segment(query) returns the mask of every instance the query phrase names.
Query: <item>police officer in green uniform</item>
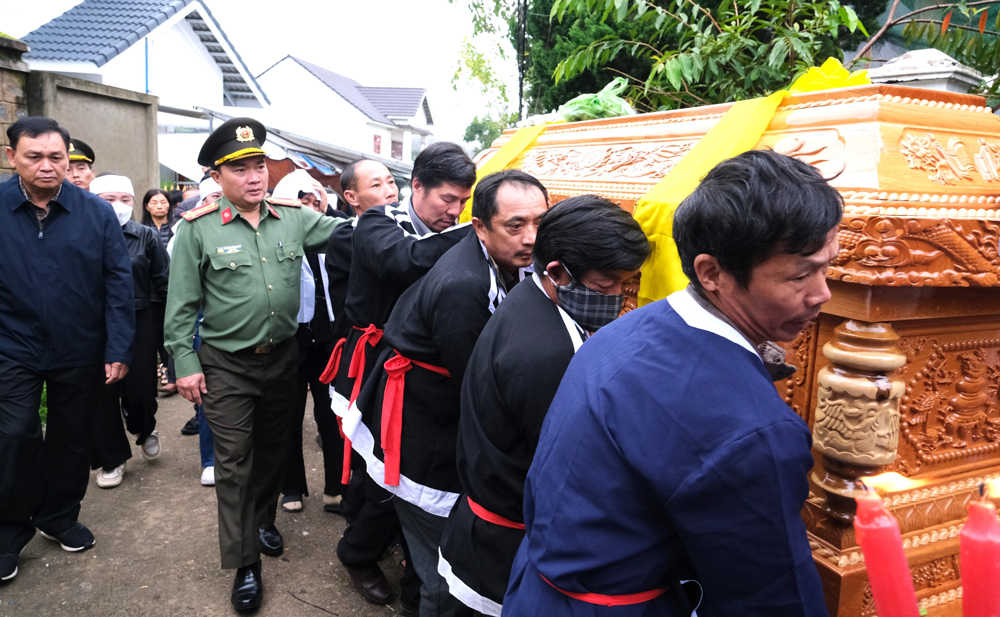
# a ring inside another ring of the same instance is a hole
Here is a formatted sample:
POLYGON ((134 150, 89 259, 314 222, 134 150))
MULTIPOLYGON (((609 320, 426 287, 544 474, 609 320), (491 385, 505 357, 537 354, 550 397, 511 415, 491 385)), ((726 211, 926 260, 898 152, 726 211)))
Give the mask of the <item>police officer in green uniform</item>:
POLYGON ((322 250, 339 219, 323 216, 309 208, 273 204, 264 199, 269 177, 261 147, 267 135, 264 126, 251 118, 233 118, 210 134, 199 154, 199 164, 212 167, 211 175, 222 187, 224 196, 218 203, 187 211, 175 237, 165 318, 165 344, 175 360, 178 392, 195 404, 201 403, 215 440, 215 472, 222 568, 237 568, 231 601, 237 610, 251 610, 259 606, 262 596, 260 553, 276 557, 283 552, 283 540, 274 525, 277 501, 296 403, 297 346, 293 336, 297 327, 301 263, 306 251, 322 250), (193 350, 193 339, 199 307, 203 308, 200 351, 193 350))
POLYGON ((69 153, 69 167, 67 175, 67 179, 73 184, 85 190, 90 190, 90 183, 95 177, 95 173, 93 169, 93 164, 96 159, 93 149, 87 144, 81 140, 74 138, 70 140, 69 153))

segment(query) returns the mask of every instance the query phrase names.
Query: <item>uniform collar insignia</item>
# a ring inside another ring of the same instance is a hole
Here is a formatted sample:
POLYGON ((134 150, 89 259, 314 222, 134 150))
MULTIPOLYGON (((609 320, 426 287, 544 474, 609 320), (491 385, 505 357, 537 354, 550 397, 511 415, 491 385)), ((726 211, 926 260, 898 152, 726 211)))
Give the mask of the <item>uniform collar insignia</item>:
POLYGON ((277 211, 273 207, 269 202, 267 205, 268 212, 275 217, 275 218, 280 219, 280 217, 277 211))
POLYGON ((234 219, 234 217, 230 207, 226 207, 221 213, 222 225, 224 225, 228 223, 234 219))

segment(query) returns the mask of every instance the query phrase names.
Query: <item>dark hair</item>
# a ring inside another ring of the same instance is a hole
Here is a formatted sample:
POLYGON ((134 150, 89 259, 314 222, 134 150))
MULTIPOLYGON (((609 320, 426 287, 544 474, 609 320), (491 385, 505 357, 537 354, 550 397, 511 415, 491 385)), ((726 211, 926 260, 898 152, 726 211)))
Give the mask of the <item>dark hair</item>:
POLYGON ((534 248, 534 264, 536 272, 542 273, 550 262, 559 261, 577 281, 588 271, 624 270, 629 271, 639 269, 650 253, 650 245, 640 226, 630 214, 606 199, 597 195, 587 194, 566 199, 554 206, 544 214, 537 232, 534 248))
POLYGON ((778 253, 812 255, 824 247, 830 230, 837 226, 842 218, 843 204, 841 196, 814 168, 799 160, 767 150, 757 150, 744 153, 720 163, 703 178, 700 184, 679 206, 674 216, 673 233, 684 273, 695 285, 701 287, 694 269, 694 259, 702 253, 717 258, 721 269, 732 275, 740 286, 748 288, 755 267, 778 253))
POLYGON ((341 173, 340 181, 342 190, 349 190, 356 191, 357 187, 356 168, 362 163, 370 159, 361 158, 351 162, 345 167, 341 173))
POLYGON ((496 200, 499 189, 505 184, 516 184, 522 187, 533 187, 539 189, 543 196, 547 205, 549 201, 547 190, 537 178, 525 172, 516 170, 504 170, 490 174, 477 183, 473 197, 472 216, 481 220, 487 229, 491 229, 492 221, 498 210, 496 200))
POLYGON ((174 223, 172 214, 175 206, 171 202, 169 194, 165 191, 161 189, 154 188, 147 191, 142 199, 142 205, 143 209, 142 213, 141 224, 149 226, 153 226, 152 218, 147 208, 149 201, 155 196, 159 195, 164 197, 168 202, 167 223, 169 227, 174 223))
POLYGON ((70 136, 68 131, 60 126, 57 121, 43 116, 28 116, 20 119, 9 126, 6 131, 10 147, 15 150, 17 149, 17 144, 22 136, 33 138, 48 133, 54 132, 59 134, 62 138, 68 151, 70 143, 70 136))
POLYGON ((417 179, 426 189, 433 189, 445 183, 453 184, 465 188, 470 188, 476 183, 476 169, 475 165, 462 148, 456 144, 448 142, 435 142, 420 152, 414 161, 412 172, 412 178, 417 179))

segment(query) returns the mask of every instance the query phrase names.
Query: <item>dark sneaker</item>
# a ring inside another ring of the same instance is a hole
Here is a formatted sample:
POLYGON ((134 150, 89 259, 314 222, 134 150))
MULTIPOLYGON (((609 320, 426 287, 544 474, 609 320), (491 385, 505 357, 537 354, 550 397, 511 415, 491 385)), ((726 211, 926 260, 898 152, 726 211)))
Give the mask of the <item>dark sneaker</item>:
POLYGON ((181 430, 181 434, 188 436, 195 435, 199 434, 200 426, 199 420, 197 415, 195 415, 185 423, 181 430))
POLYGON ((19 555, 13 554, 15 555, 0 555, 0 581, 10 581, 17 575, 18 569, 17 567, 19 555))
POLYGON ((90 530, 81 523, 78 522, 58 535, 51 535, 39 529, 43 538, 59 543, 64 550, 71 552, 83 551, 92 547, 96 541, 90 530))

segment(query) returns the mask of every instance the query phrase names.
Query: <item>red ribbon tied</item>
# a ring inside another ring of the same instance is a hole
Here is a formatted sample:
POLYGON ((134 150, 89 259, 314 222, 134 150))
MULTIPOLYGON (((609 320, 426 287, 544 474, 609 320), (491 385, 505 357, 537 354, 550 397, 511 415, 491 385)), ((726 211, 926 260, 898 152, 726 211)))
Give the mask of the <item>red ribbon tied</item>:
POLYGON ((398 486, 400 474, 400 456, 403 404, 405 385, 405 375, 414 365, 450 378, 450 373, 444 368, 417 361, 413 361, 401 355, 397 351, 395 355, 383 364, 387 377, 383 398, 381 424, 381 443, 384 461, 384 483, 389 486, 398 486))
POLYGON ((351 395, 349 399, 349 405, 353 404, 359 395, 362 384, 364 369, 366 362, 366 344, 371 345, 373 347, 379 343, 383 335, 383 331, 371 324, 364 329, 358 328, 354 325, 355 330, 360 330, 362 333, 355 347, 349 367, 348 377, 355 380, 351 395))
POLYGON ((341 338, 336 344, 332 352, 327 365, 319 378, 320 382, 326 384, 330 384, 335 378, 338 372, 339 367, 342 358, 343 348, 346 342, 346 338, 341 338))

